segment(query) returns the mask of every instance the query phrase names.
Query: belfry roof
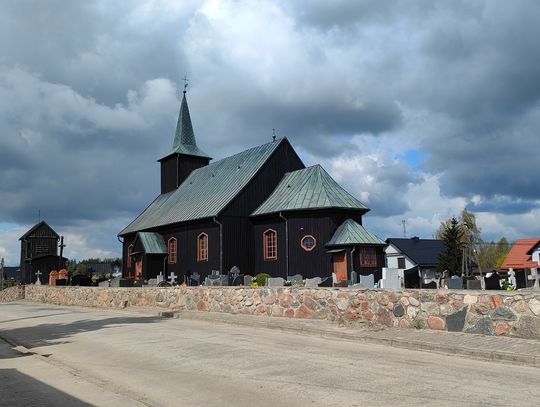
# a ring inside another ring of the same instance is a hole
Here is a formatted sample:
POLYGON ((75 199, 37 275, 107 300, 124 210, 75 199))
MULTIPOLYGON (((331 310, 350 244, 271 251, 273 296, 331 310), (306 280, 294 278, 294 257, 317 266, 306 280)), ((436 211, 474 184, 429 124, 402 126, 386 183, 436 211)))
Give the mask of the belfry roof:
POLYGON ((314 166, 299 170, 287 173, 273 192, 251 215, 254 216, 293 210, 319 209, 330 208, 358 209, 366 212, 370 210, 345 190, 319 165, 314 166))
POLYGON ((181 104, 172 150, 165 155, 161 160, 175 154, 181 154, 208 158, 212 158, 208 155, 197 146, 186 98, 184 91, 184 93, 181 104))

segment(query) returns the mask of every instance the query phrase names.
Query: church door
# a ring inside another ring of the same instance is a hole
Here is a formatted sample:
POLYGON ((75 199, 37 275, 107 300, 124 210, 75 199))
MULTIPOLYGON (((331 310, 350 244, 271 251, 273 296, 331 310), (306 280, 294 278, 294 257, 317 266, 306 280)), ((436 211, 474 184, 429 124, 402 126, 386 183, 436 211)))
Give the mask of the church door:
POLYGON ((337 281, 343 281, 347 280, 347 261, 346 250, 341 252, 335 253, 332 254, 333 272, 335 273, 337 281))
POLYGON ((135 279, 142 279, 142 257, 140 257, 140 258, 136 260, 135 267, 135 279))

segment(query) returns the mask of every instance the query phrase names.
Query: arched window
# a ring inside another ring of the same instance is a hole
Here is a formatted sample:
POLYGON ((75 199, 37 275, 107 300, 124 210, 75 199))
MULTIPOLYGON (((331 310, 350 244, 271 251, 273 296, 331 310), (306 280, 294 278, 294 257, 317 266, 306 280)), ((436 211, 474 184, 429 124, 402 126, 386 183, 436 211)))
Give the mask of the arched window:
POLYGON ((168 263, 171 264, 175 264, 177 261, 177 239, 173 237, 171 237, 168 241, 168 263))
POLYGON ((197 261, 201 262, 204 261, 208 261, 208 236, 206 233, 202 233, 198 235, 197 240, 197 261))
POLYGON ((277 232, 272 229, 267 229, 263 234, 263 252, 264 260, 277 260, 277 232))
POLYGON ((306 251, 312 251, 316 246, 316 239, 311 235, 306 235, 302 237, 301 242, 301 247, 306 251))
POLYGON ((131 256, 133 249, 133 244, 131 244, 128 246, 127 257, 127 266, 129 269, 132 265, 132 260, 131 256))

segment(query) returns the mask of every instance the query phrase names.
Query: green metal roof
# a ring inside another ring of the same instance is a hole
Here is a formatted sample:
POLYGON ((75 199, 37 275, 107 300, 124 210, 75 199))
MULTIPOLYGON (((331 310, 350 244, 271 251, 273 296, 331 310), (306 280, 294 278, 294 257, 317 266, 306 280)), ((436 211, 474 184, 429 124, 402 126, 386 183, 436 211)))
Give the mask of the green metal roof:
POLYGON ((146 254, 167 254, 167 247, 162 236, 160 234, 152 232, 139 232, 137 235, 136 240, 139 238, 146 254))
POLYGON ((345 190, 319 165, 315 165, 307 168, 287 173, 273 192, 251 215, 254 216, 293 210, 333 208, 361 209, 367 212, 369 209, 345 190))
POLYGON ((325 245, 330 246, 334 246, 351 245, 362 244, 385 245, 385 242, 372 233, 367 230, 361 225, 351 219, 347 219, 340 225, 332 237, 332 239, 325 245))
POLYGON ((172 150, 161 159, 163 159, 173 154, 182 154, 210 158, 212 158, 204 152, 197 146, 189 111, 186 99, 185 92, 184 93, 181 104, 172 150))
POLYGON ((251 180, 272 154, 287 139, 281 139, 256 147, 212 163, 193 171, 188 177, 176 190, 160 195, 129 225, 119 233, 120 236, 139 231, 175 223, 218 216, 223 209, 230 203, 251 180))

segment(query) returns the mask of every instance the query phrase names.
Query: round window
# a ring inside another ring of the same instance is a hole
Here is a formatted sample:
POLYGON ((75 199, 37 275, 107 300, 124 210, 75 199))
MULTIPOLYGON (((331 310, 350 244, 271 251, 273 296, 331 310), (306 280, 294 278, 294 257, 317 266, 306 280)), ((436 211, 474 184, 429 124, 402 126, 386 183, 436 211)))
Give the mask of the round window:
POLYGON ((316 239, 311 235, 307 235, 301 238, 301 245, 303 249, 307 251, 311 251, 315 248, 316 244, 316 239))

